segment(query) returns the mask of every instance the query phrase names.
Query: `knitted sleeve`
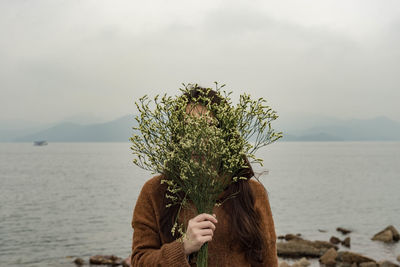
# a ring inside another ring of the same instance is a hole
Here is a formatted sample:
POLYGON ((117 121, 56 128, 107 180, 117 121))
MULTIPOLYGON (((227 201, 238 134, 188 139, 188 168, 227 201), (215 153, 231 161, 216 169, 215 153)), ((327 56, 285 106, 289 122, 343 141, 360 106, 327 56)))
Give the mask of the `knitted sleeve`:
POLYGON ((270 267, 278 267, 278 260, 276 242, 276 235, 274 222, 269 200, 267 193, 262 185, 258 183, 257 188, 256 198, 257 196, 256 205, 256 209, 260 213, 261 217, 262 225, 266 239, 266 249, 267 257, 265 266, 270 267))
POLYGON ((147 181, 141 190, 134 209, 132 221, 133 234, 132 245, 131 263, 132 267, 140 266, 141 267, 152 267, 150 266, 171 267, 175 266, 184 267, 190 267, 185 255, 184 250, 183 243, 176 240, 170 243, 161 244, 157 220, 153 201, 151 201, 151 191, 154 186, 147 181))

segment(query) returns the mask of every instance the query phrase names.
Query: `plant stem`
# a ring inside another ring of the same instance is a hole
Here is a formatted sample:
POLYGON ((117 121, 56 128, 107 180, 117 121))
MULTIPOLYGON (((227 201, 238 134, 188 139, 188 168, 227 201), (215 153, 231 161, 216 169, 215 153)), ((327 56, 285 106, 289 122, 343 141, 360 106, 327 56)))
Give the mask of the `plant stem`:
POLYGON ((204 243, 198 252, 197 261, 197 266, 200 267, 207 267, 208 265, 208 242, 204 243))

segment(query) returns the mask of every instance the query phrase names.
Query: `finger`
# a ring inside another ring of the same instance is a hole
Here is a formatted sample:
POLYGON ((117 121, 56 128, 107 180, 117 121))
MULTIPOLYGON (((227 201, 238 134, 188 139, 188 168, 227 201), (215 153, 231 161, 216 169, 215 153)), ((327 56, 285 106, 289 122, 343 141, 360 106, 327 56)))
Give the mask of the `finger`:
POLYGON ((194 227, 196 228, 205 229, 209 228, 213 230, 217 229, 216 228, 216 226, 210 221, 201 221, 203 222, 198 222, 194 227))
POLYGON ((206 220, 213 221, 211 222, 217 223, 217 219, 213 216, 209 214, 205 213, 201 213, 203 214, 200 214, 195 217, 194 216, 194 221, 198 222, 206 220))
POLYGON ((197 233, 201 236, 213 236, 213 232, 214 234, 213 230, 209 229, 201 229, 200 231, 199 229, 197 233))
POLYGON ((207 242, 212 241, 212 236, 208 235, 209 236, 204 236, 199 239, 200 242, 203 243, 207 242))

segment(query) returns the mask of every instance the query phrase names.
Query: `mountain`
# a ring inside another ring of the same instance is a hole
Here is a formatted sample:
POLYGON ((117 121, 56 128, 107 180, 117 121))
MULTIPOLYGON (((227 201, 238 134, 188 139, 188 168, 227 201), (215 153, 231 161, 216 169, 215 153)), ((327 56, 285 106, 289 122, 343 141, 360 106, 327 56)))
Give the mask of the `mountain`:
POLYGON ((342 120, 331 118, 326 118, 323 122, 315 123, 312 127, 309 123, 308 127, 301 127, 297 126, 297 129, 291 128, 291 130, 286 130, 284 127, 279 130, 284 132, 284 136, 281 141, 400 141, 400 123, 383 116, 379 116, 371 119, 356 119, 342 120), (285 136, 285 131, 289 135, 285 136))
POLYGON ((302 135, 304 130, 317 126, 327 126, 339 124, 343 121, 334 117, 321 115, 317 114, 303 113, 297 112, 299 113, 291 113, 279 114, 279 118, 275 121, 273 121, 274 127, 278 129, 283 129, 286 133, 290 133, 296 135, 302 135))
MULTIPOLYGON (((300 115, 302 116, 283 116, 272 122, 272 127, 277 131, 283 131, 283 137, 278 141, 400 141, 400 122, 395 121, 383 116, 367 119, 353 119, 343 120, 332 117, 300 115)), ((40 129, 33 132, 32 127, 30 131, 23 129, 18 130, 13 129, 13 138, 8 135, 5 141, 10 142, 32 142, 38 140, 46 140, 49 142, 128 142, 133 133, 132 127, 138 125, 133 115, 126 115, 111 121, 99 123, 83 124, 65 121, 55 124, 45 125, 40 129)), ((4 137, 0 141, 4 141, 4 137)))
POLYGON ((33 134, 37 132, 50 127, 56 124, 46 124, 36 123, 31 121, 25 120, 21 120, 17 119, 19 120, 4 120, 0 121, 0 142, 11 142, 15 140, 16 138, 25 136, 31 134, 33 134))
POLYGON ((136 123, 133 115, 126 115, 124 116, 109 122, 84 125, 68 122, 64 122, 33 134, 28 135, 14 139, 17 142, 32 142, 35 140, 45 140, 49 142, 124 142, 128 142, 133 132, 132 128, 136 123))
POLYGON ((105 120, 101 118, 90 113, 78 113, 71 116, 66 117, 56 122, 46 123, 39 123, 27 120, 22 119, 12 120, 0 120, 0 142, 12 142, 16 140, 22 139, 28 136, 33 135, 47 129, 58 126, 61 124, 65 124, 66 126, 70 124, 90 124, 101 123, 105 121, 105 120))
POLYGON ((299 136, 287 134, 286 136, 284 133, 283 137, 278 141, 344 141, 344 139, 340 137, 320 132, 320 133, 305 135, 301 135, 299 136))

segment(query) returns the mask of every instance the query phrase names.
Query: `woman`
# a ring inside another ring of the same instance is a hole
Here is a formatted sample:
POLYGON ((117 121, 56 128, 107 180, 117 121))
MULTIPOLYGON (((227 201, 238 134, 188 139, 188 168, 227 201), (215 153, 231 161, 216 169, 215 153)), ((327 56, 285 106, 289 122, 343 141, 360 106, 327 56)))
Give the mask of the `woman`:
MULTIPOLYGON (((133 234, 131 262, 132 266, 182 266, 196 266, 196 260, 193 256, 195 252, 199 250, 204 243, 208 241, 208 266, 261 266, 274 267, 278 266, 275 229, 267 192, 262 184, 254 179, 254 173, 247 159, 248 167, 241 170, 234 175, 246 176, 248 180, 240 180, 230 184, 220 196, 219 201, 222 205, 214 207, 213 214, 194 214, 194 209, 184 209, 179 216, 179 221, 185 224, 186 234, 183 240, 176 240, 171 233, 173 221, 178 211, 177 205, 167 208, 165 199, 166 185, 159 182, 163 179, 168 178, 163 175, 156 175, 145 183, 138 197, 133 214, 132 222, 133 234), (238 193, 235 197, 229 198, 233 193, 238 193)), ((189 106, 201 94, 206 95, 208 101, 219 104, 222 100, 215 91, 195 86, 186 95, 189 100, 189 106)), ((207 110, 205 105, 197 105, 192 109, 187 109, 188 113, 195 116, 203 116, 207 110)))

